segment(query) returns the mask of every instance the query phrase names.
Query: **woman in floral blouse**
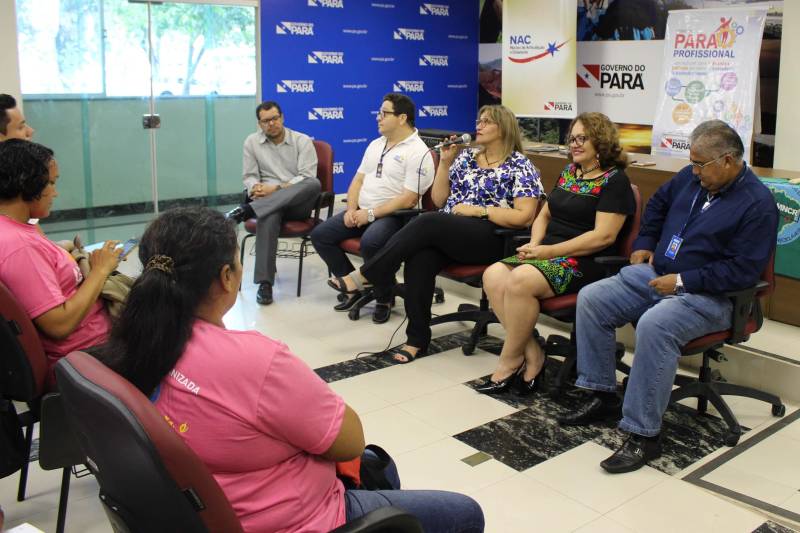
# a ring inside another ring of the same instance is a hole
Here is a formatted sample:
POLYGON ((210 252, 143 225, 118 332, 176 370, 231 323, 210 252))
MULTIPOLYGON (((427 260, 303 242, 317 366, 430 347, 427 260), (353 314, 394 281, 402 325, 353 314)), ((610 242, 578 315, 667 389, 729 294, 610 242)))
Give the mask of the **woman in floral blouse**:
POLYGON ((483 285, 493 309, 506 330, 506 337, 498 364, 489 381, 477 389, 481 393, 491 394, 507 391, 516 381, 518 394, 526 394, 537 390, 542 380, 545 360, 542 347, 531 335, 539 315, 539 299, 577 292, 584 286, 603 277, 605 272, 593 259, 599 255, 614 255, 617 236, 629 214, 635 211, 635 201, 629 180, 625 173, 626 157, 619 144, 619 135, 615 125, 602 113, 583 113, 571 122, 568 142, 570 163, 563 171, 547 202, 533 224, 530 242, 517 249, 518 253, 493 265, 484 272, 483 285))
POLYGON ((383 248, 359 269, 343 277, 329 279, 329 285, 341 292, 350 293, 370 285, 391 285, 399 266, 404 262, 405 304, 408 320, 406 343, 393 355, 397 362, 406 363, 425 353, 431 338, 430 311, 437 273, 448 263, 488 264, 503 258, 504 238, 495 233, 498 228, 524 228, 531 224, 542 189, 538 171, 521 152, 521 136, 515 115, 504 106, 494 105, 481 108, 477 124, 476 147, 461 151, 454 145, 442 149, 441 158, 431 190, 431 198, 440 211, 419 215, 392 237, 383 248))

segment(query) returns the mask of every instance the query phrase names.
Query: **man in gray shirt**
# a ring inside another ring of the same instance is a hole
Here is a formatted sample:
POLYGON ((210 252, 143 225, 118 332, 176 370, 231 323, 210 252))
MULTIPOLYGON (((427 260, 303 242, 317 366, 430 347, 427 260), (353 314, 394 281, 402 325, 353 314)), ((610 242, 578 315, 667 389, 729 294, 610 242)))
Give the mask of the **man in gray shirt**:
POLYGON ((317 155, 310 137, 285 127, 281 108, 275 101, 265 101, 255 108, 260 130, 246 137, 243 150, 243 182, 251 201, 240 206, 227 213, 228 218, 238 222, 257 217, 256 250, 254 282, 258 284, 257 300, 259 304, 267 305, 273 302, 272 290, 276 271, 276 259, 278 240, 282 221, 306 219, 314 207, 322 186, 316 176, 317 168, 317 155))

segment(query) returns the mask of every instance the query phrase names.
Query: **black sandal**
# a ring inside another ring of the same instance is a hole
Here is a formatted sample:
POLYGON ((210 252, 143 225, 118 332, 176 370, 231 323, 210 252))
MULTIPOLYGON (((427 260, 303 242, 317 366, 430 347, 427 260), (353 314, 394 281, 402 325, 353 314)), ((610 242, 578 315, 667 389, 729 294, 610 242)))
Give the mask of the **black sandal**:
POLYGON ((363 297, 363 293, 360 291, 356 292, 348 295, 349 294, 342 293, 342 300, 338 304, 334 306, 334 310, 338 312, 346 312, 356 305, 359 300, 363 297))
POLYGON ((400 364, 407 364, 412 362, 418 358, 427 355, 427 354, 424 350, 420 349, 415 353, 417 354, 412 354, 407 350, 400 348, 394 350, 392 354, 392 359, 395 363, 400 364), (396 358, 396 355, 400 355, 404 356, 407 360, 403 361, 396 358))
POLYGON ((333 279, 327 279, 327 285, 340 293, 349 295, 358 293, 367 289, 373 288, 371 283, 363 283, 358 275, 354 276, 352 273, 341 277, 338 276, 334 277, 336 284, 333 279), (350 278, 353 282, 356 288, 348 290, 345 278, 350 278))

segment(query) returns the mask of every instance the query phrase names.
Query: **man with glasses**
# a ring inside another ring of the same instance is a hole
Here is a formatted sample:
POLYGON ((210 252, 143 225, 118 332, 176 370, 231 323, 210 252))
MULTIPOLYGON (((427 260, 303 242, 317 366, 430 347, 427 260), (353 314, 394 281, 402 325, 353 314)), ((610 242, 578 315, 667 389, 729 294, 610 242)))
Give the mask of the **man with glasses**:
POLYGON ((305 220, 314 207, 322 186, 316 176, 318 159, 311 137, 284 126, 284 117, 278 103, 266 100, 255 109, 260 130, 245 139, 243 153, 243 182, 251 201, 240 206, 227 213, 228 218, 238 222, 257 217, 256 248, 254 283, 259 284, 257 303, 267 305, 273 302, 273 287, 276 270, 276 260, 278 241, 282 220, 305 220))
MULTIPOLYGON (((400 217, 388 216, 399 209, 412 208, 433 182, 434 174, 433 160, 428 148, 420 138, 415 127, 415 104, 409 97, 395 92, 385 95, 376 116, 380 137, 371 142, 348 189, 346 210, 329 219, 312 232, 311 238, 315 248, 335 276, 344 276, 355 269, 339 245, 340 241, 361 236, 361 255, 368 261, 404 223, 400 217)), ((391 311, 392 294, 390 289, 375 289, 376 305, 372 322, 381 323, 388 321, 391 311)), ((361 298, 361 292, 356 292, 333 308, 338 311, 347 311, 361 298)))
POLYGON ((587 402, 575 412, 558 419, 562 425, 584 425, 603 420, 620 419, 619 428, 629 433, 627 441, 600 466, 612 474, 634 471, 661 454, 660 436, 662 417, 668 405, 682 347, 694 338, 731 328, 732 303, 724 292, 748 288, 757 282, 776 246, 778 212, 772 195, 743 160, 744 145, 736 131, 720 120, 702 122, 692 133, 690 140, 690 163, 660 188, 648 203, 630 262, 618 275, 590 284, 579 292, 576 320, 579 377, 575 385, 594 392, 587 402), (615 371, 615 328, 637 320, 635 356, 623 401, 618 398, 615 371))

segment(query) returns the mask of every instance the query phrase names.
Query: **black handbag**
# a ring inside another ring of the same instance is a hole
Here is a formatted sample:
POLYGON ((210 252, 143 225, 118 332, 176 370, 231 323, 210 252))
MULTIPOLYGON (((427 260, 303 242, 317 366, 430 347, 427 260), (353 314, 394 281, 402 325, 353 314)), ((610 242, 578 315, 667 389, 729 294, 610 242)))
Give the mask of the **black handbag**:
MULTIPOLYGON (((359 480, 354 479, 354 476, 350 475, 343 471, 344 469, 338 469, 337 475, 347 490, 355 489, 360 490, 396 490, 400 489, 399 482, 396 487, 387 476, 387 469, 391 468, 396 471, 396 467, 394 462, 390 455, 382 448, 373 444, 365 446, 365 452, 369 451, 373 453, 365 453, 360 457, 359 476, 359 480)), ((352 462, 344 462, 345 466, 352 462)))
POLYGON ((362 455, 360 471, 361 484, 359 489, 368 490, 391 490, 401 488, 393 486, 386 475, 386 471, 389 466, 395 464, 390 455, 382 448, 374 444, 366 445, 366 449, 374 453, 375 458, 368 454, 362 455))

